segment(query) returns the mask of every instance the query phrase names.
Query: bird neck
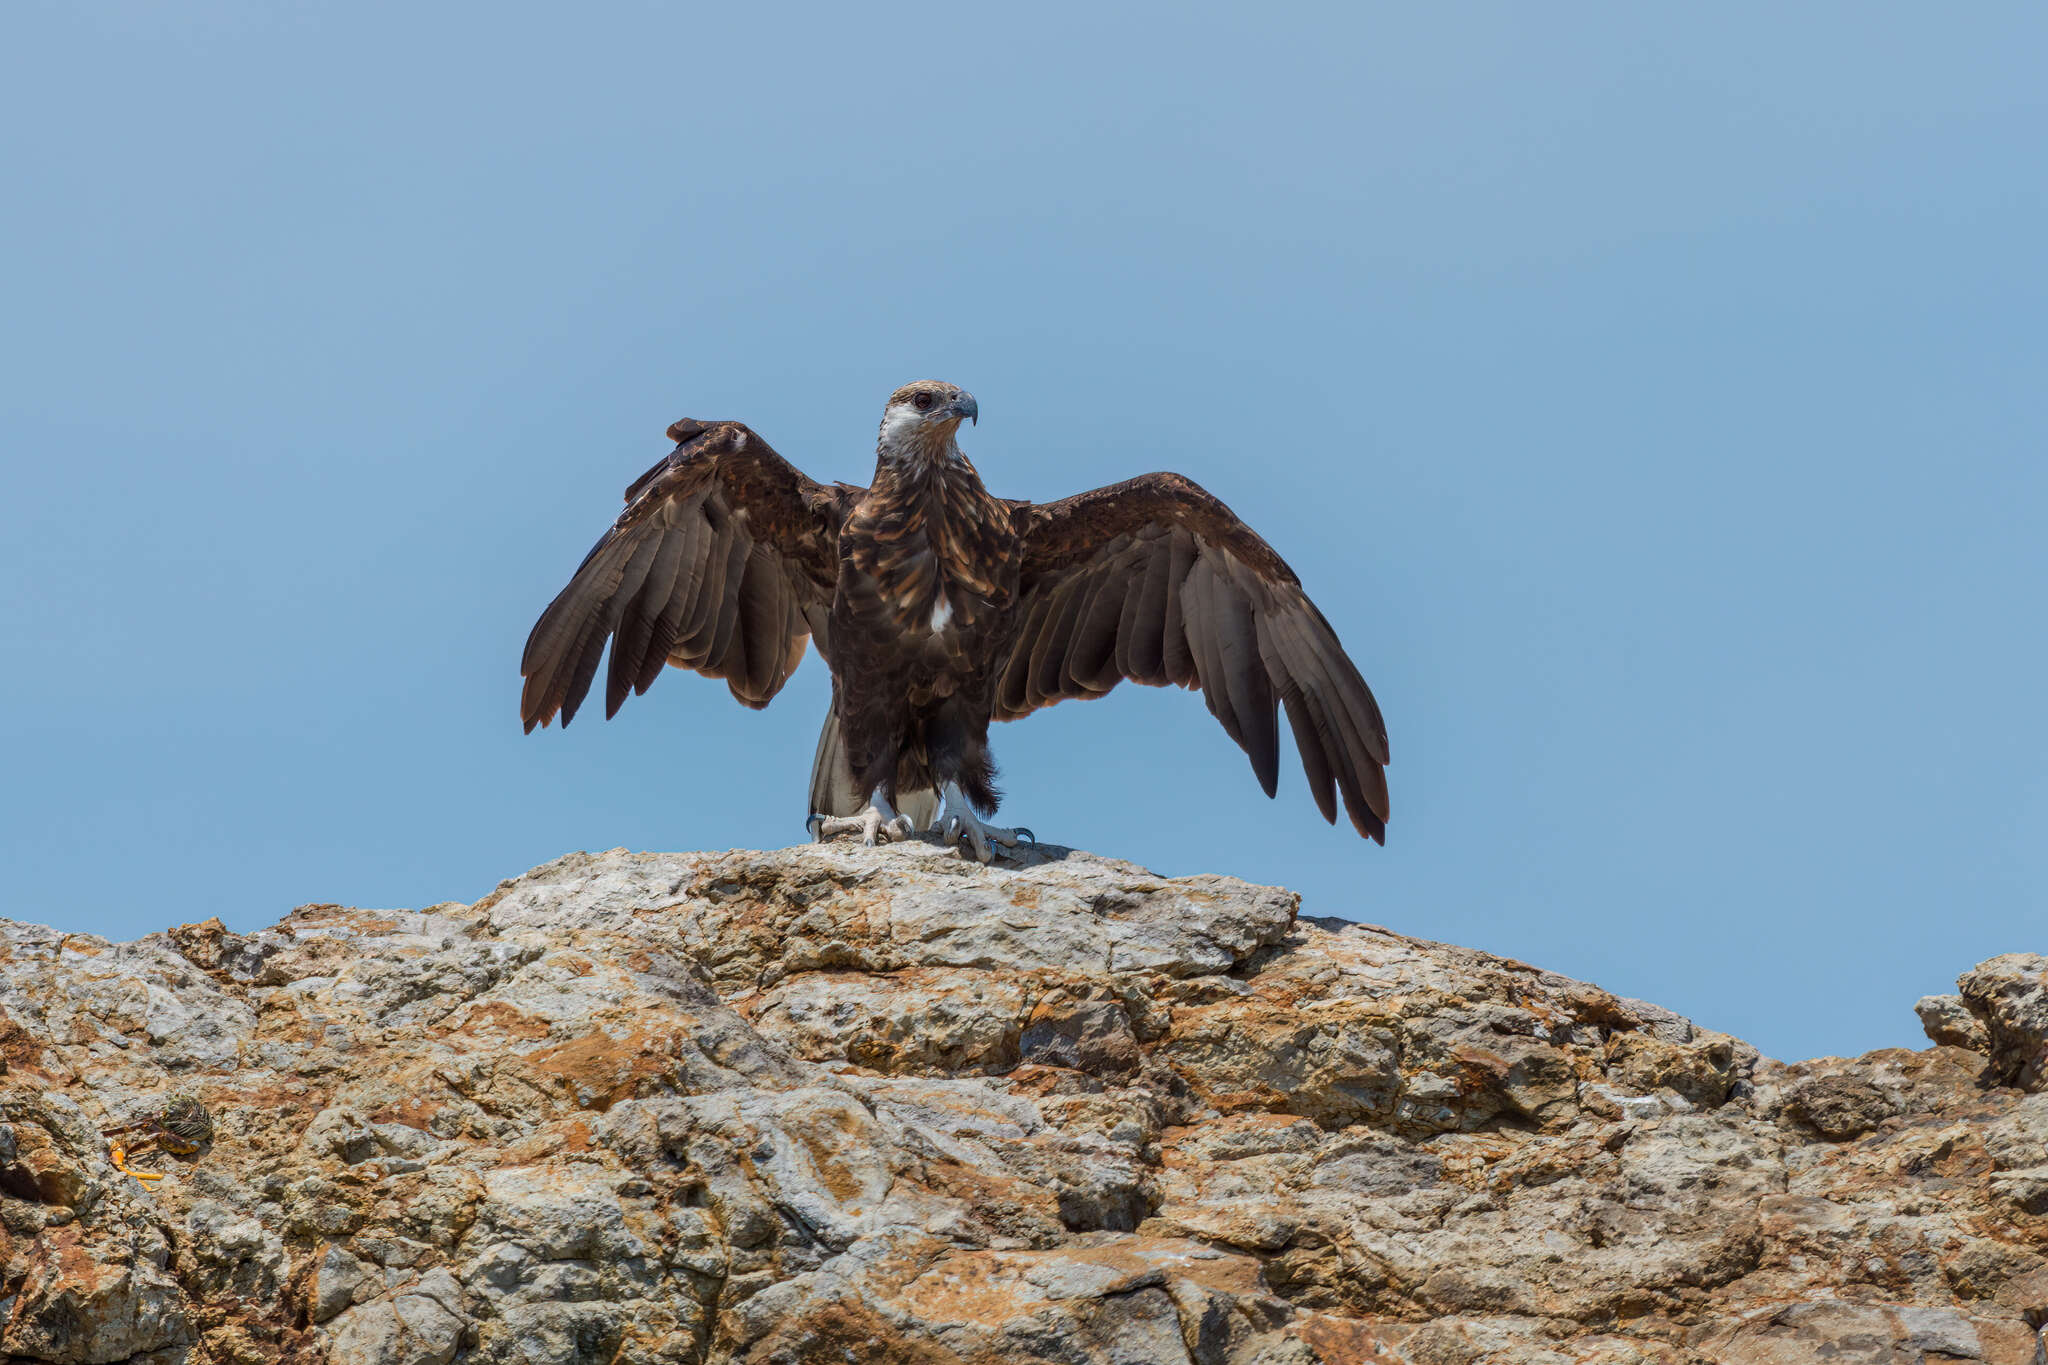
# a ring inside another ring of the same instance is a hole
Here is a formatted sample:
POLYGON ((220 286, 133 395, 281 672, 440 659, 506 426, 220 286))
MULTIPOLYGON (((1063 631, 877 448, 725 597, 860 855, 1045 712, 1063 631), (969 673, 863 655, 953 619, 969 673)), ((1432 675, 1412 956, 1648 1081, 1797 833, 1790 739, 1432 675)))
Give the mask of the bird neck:
POLYGON ((974 478, 974 470, 950 433, 934 435, 878 445, 874 487, 903 489, 929 486, 950 476, 964 475, 974 478))

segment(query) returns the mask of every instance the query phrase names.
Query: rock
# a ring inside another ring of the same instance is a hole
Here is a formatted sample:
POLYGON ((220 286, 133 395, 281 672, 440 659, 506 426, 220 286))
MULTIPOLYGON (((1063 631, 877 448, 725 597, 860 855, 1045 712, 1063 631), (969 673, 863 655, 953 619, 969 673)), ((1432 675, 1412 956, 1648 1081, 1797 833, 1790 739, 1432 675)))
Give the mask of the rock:
POLYGON ((1930 995, 1921 998, 1914 1007, 1928 1038, 1937 1044, 1958 1047, 1980 1052, 1989 1052, 1989 1037, 1983 1022, 1971 1013, 1961 995, 1930 995))
POLYGON ((460 1289, 446 1269, 437 1269, 385 1296, 352 1308, 333 1324, 324 1339, 327 1357, 335 1365, 447 1365, 454 1360, 468 1321, 461 1312, 463 1297, 460 1289))
POLYGON ((1942 1360, 2034 1365, 2048 1306, 2048 1095, 2038 1090, 2043 959, 1996 958, 1918 1008, 1937 1047, 1785 1064, 1663 1009, 1523 964, 1346 920, 1302 918, 1291 894, 1216 877, 1177 879, 1055 847, 989 869, 916 844, 753 853, 570 855, 464 905, 386 912, 313 905, 246 936, 209 920, 123 944, 0 921, 0 1349, 12 1360, 207 1365, 497 1362, 1224 1365, 1607 1365, 1942 1360), (145 1185, 113 1169, 101 1130, 148 1117, 173 1090, 196 1094, 215 1114, 214 1142, 186 1158, 137 1149, 166 1179, 145 1185))
POLYGON ((186 1299, 177 1281, 165 1270, 168 1248, 152 1227, 99 1230, 68 1225, 45 1230, 24 1257, 19 1279, 10 1263, 9 1283, 17 1286, 0 1345, 14 1358, 78 1365, 102 1365, 191 1341, 186 1299))
POLYGON ((1952 1309, 1907 1304, 1823 1301, 1792 1304, 1750 1315, 1743 1322, 1714 1331, 1702 1341, 1704 1358, 1724 1365, 1809 1365, 1817 1361, 1857 1360, 1879 1365, 1916 1365, 1929 1361, 1965 1361, 1996 1365, 2032 1365, 2037 1347, 2036 1334, 2023 1322, 1981 1318, 1952 1309))
POLYGON ((1985 1050, 1999 1081, 2035 1091, 2048 1086, 2048 957, 2031 953, 2015 953, 1989 959, 1957 980, 1962 1001, 1983 1025, 1986 1035, 1985 1050))
POLYGON ((315 1263, 310 1299, 311 1315, 314 1322, 325 1323, 352 1305, 367 1285, 378 1284, 367 1266, 338 1245, 329 1245, 315 1263))
POLYGON ((1795 1086, 1787 1098, 1787 1110, 1791 1117, 1830 1140, 1839 1141, 1859 1136, 1875 1128, 1895 1111, 1885 1092, 1869 1080, 1841 1075, 1828 1075, 1811 1078, 1795 1086))

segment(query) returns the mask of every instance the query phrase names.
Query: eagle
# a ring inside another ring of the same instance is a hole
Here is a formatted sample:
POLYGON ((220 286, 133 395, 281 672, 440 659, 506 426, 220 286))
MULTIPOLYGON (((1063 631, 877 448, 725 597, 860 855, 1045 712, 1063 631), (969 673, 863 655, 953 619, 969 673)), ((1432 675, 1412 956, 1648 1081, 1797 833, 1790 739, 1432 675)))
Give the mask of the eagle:
POLYGON ((626 489, 624 509, 534 625, 523 652, 521 714, 526 731, 577 715, 611 643, 604 690, 607 719, 671 665, 723 680, 740 704, 762 709, 779 693, 813 639, 831 671, 832 697, 812 767, 807 828, 819 842, 856 833, 870 846, 936 830, 947 844, 983 864, 1034 835, 988 822, 999 806, 988 728, 1065 700, 1102 697, 1124 681, 1197 690, 1272 797, 1279 772, 1278 712, 1284 709, 1313 800, 1332 825, 1340 802, 1357 834, 1384 844, 1388 739, 1378 704, 1335 633, 1283 559, 1219 499, 1179 474, 1157 472, 1045 504, 993 497, 956 440, 961 424, 979 422, 976 398, 952 383, 920 380, 895 390, 883 410, 871 485, 820 484, 801 473, 743 423, 682 419, 666 431, 676 449, 626 489))

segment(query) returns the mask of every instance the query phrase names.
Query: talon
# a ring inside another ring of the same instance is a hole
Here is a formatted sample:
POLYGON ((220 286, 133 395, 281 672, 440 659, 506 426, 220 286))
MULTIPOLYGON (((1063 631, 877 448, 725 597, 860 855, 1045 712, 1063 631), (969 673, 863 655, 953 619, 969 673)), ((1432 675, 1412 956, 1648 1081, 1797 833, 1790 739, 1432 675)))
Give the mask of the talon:
POLYGON ((911 826, 907 818, 898 813, 878 792, 871 797, 869 805, 858 814, 847 816, 828 816, 815 812, 805 823, 815 841, 823 843, 843 835, 860 834, 864 846, 870 847, 900 838, 909 837, 911 826))
POLYGON ((1034 832, 1027 827, 1016 827, 1015 833, 1019 840, 1024 841, 1036 846, 1038 842, 1034 832))
POLYGON ((998 849, 1008 850, 1025 840, 1037 845, 1035 833, 1025 828, 1013 829, 993 826, 983 822, 957 783, 948 782, 943 785, 944 814, 941 819, 942 836, 948 846, 960 848, 962 858, 970 856, 982 864, 992 863, 998 849))

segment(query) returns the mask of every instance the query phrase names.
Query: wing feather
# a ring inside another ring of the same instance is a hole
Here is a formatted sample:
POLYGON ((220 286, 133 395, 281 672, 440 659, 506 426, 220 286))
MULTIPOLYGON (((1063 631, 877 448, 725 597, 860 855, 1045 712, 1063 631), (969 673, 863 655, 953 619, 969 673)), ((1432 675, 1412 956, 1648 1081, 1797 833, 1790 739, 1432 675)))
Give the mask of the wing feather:
POLYGON ((1333 768, 1312 712, 1301 696, 1298 687, 1282 689, 1281 698, 1310 792, 1326 822, 1335 824, 1337 797, 1333 768))
POLYGON ((1198 560, 1183 587, 1183 624, 1196 682, 1208 708, 1234 742, 1245 748, 1246 740, 1232 702, 1219 634, 1221 614, 1214 596, 1215 579, 1208 566, 1198 560))
POLYGON ((664 609, 674 595, 675 581, 681 569, 687 544, 685 537, 671 534, 659 538, 654 560, 641 587, 624 610, 614 635, 607 689, 606 718, 616 714, 626 695, 635 689, 644 690, 639 682, 645 671, 645 661, 650 652, 665 656, 667 641, 656 643, 664 609))
POLYGON ((1189 647, 1185 621, 1184 600, 1188 577, 1196 558, 1196 546, 1192 536, 1176 526, 1167 537, 1168 569, 1168 593, 1161 633, 1162 647, 1162 666, 1168 682, 1183 687, 1194 687, 1197 683, 1197 674, 1189 647))
POLYGON ((1112 560, 1091 573, 1083 586, 1074 619, 1074 626, 1066 642, 1066 654, 1062 668, 1066 690, 1081 692, 1107 692, 1122 675, 1105 673, 1105 666, 1114 664, 1117 636, 1128 579, 1119 562, 1112 560))
POLYGON ((743 667, 733 673, 728 682, 736 699, 756 709, 766 705, 784 681, 783 665, 788 655, 787 643, 793 628, 786 580, 767 548, 756 545, 749 554, 739 598, 738 643, 743 649, 743 667))
MULTIPOLYGON (((1342 794, 1345 809, 1361 834, 1371 834, 1368 825, 1360 822, 1369 818, 1384 819, 1384 801, 1377 817, 1366 804, 1363 787, 1355 775, 1365 767, 1379 772, 1380 764, 1371 757, 1346 719, 1346 708, 1333 700, 1326 672, 1318 665, 1316 643, 1302 630, 1303 622, 1298 612, 1274 612, 1269 619, 1277 649, 1335 783, 1342 794)), ((1334 805, 1323 807, 1325 818, 1335 823, 1334 805)), ((1313 767, 1303 758, 1313 787, 1315 780, 1313 767)))
POLYGON ((1127 630, 1131 637, 1127 675, 1141 684, 1163 686, 1169 683, 1164 661, 1164 638, 1167 627, 1167 604, 1170 587, 1171 553, 1161 553, 1158 535, 1147 539, 1142 583, 1131 599, 1127 630))
POLYGON ((1060 588, 1056 609, 1048 617, 1041 635, 1034 645, 1031 678, 1033 696, 1045 700, 1055 700, 1070 694, 1062 683, 1067 643, 1070 638, 1087 585, 1087 577, 1081 576, 1060 588))
POLYGON ((590 586, 572 599, 566 591, 540 620, 529 639, 522 661, 522 673, 527 679, 522 706, 527 712, 542 705, 551 713, 562 705, 571 678, 582 658, 589 634, 601 625, 605 609, 631 547, 625 544, 600 545, 587 556, 577 575, 590 586))
POLYGON ((705 518, 691 532, 703 545, 700 579, 692 598, 689 613, 671 660, 693 670, 702 670, 711 660, 711 641, 726 594, 725 578, 730 560, 730 548, 724 535, 705 518))
POLYGON ((1216 637, 1231 702, 1240 730, 1239 744, 1245 748, 1264 791, 1270 797, 1276 793, 1278 773, 1277 715, 1270 680, 1257 648, 1257 626, 1252 601, 1230 581, 1228 563, 1212 567, 1211 610, 1217 621, 1216 637))
POLYGON ((722 586, 706 647, 707 663, 698 668, 712 677, 730 678, 743 659, 734 657, 733 646, 746 563, 751 547, 743 534, 737 534, 729 522, 721 531, 721 552, 725 558, 719 580, 722 586))
MULTIPOLYGON (((602 652, 604 638, 617 628, 626 609, 637 597, 660 551, 662 538, 651 536, 637 541, 601 616, 597 620, 603 630, 591 633, 586 642, 586 651, 593 644, 602 652)), ((607 700, 607 716, 616 711, 616 705, 607 700)), ((616 676, 608 682, 608 695, 617 680, 616 676)), ((617 675, 618 670, 615 662, 612 672, 617 675)), ((572 717, 565 715, 564 724, 572 717)))
POLYGON ((671 663, 680 638, 686 616, 693 605, 692 594, 698 590, 709 549, 708 539, 698 528, 686 526, 670 538, 679 548, 679 562, 668 596, 660 605, 658 618, 645 648, 634 686, 635 693, 644 695, 665 667, 671 663))
POLYGON ((1029 683, 1032 653, 1038 636, 1043 630, 1046 618, 1054 609, 1054 600, 1049 593, 1028 599, 1023 608, 1023 620, 1009 658, 1001 672, 996 690, 998 714, 1019 715, 1026 714, 1044 703, 1032 699, 1029 683))

